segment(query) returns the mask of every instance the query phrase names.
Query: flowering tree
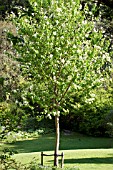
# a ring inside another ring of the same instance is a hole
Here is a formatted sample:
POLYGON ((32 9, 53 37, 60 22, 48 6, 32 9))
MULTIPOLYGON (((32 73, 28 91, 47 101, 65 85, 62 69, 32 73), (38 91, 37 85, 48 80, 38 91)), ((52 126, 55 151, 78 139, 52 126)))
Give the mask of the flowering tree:
POLYGON ((9 36, 13 42, 13 46, 16 52, 16 57, 21 64, 23 73, 27 76, 27 80, 31 82, 30 89, 31 89, 30 94, 33 100, 40 104, 44 109, 43 113, 48 115, 50 118, 52 114, 55 116, 56 132, 55 156, 54 165, 57 166, 58 164, 58 158, 57 156, 59 148, 59 122, 60 110, 63 109, 64 104, 67 98, 69 98, 73 91, 80 91, 87 94, 91 91, 90 90, 102 84, 103 80, 103 76, 100 69, 105 62, 105 61, 109 60, 109 55, 107 52, 107 47, 109 46, 109 42, 105 43, 105 41, 102 37, 102 34, 94 28, 93 22, 85 20, 85 18, 82 13, 79 9, 79 0, 77 1, 72 0, 68 2, 62 0, 54 1, 54 0, 50 2, 46 0, 42 1, 30 0, 31 5, 33 10, 29 14, 29 10, 19 11, 19 17, 12 16, 17 29, 17 33, 16 37, 18 37, 16 41, 14 36, 9 33, 9 36))

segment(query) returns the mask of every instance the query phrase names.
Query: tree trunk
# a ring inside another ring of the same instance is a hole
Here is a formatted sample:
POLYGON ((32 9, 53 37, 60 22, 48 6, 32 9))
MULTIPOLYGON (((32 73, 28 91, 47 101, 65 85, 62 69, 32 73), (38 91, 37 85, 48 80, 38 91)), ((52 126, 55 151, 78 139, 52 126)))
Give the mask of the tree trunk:
POLYGON ((56 140, 55 147, 54 160, 54 166, 58 166, 58 158, 59 144, 60 135, 59 126, 59 116, 55 116, 55 120, 56 132, 56 140))

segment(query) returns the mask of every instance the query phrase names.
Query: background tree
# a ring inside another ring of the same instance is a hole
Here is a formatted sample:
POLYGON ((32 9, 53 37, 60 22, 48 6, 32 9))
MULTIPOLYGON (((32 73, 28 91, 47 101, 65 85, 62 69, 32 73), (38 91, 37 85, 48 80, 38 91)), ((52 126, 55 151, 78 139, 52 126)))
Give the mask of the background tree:
POLYGON ((99 31, 94 28, 94 23, 91 21, 87 21, 85 17, 83 16, 83 12, 79 10, 79 1, 53 1, 42 1, 38 2, 34 0, 30 0, 31 5, 33 9, 32 15, 29 15, 20 10, 18 19, 13 14, 12 17, 17 29, 17 36, 13 35, 9 32, 8 36, 11 40, 14 48, 16 52, 14 57, 20 62, 22 73, 26 78, 27 81, 29 81, 29 91, 26 93, 33 99, 31 100, 38 103, 43 109, 43 114, 46 114, 48 117, 55 116, 56 132, 55 157, 54 161, 54 165, 57 166, 58 164, 58 156, 57 158, 59 147, 59 118, 61 111, 68 112, 65 108, 66 99, 70 99, 71 94, 75 91, 85 97, 85 101, 91 92, 91 90, 103 83, 106 74, 106 70, 100 70, 106 61, 110 61, 110 59, 108 51, 109 41, 106 42, 102 35, 99 31))
POLYGON ((18 7, 23 7, 21 8, 28 7, 29 7, 30 10, 30 5, 28 0, 3 0, 5 1, 1 0, 0 1, 0 19, 4 19, 7 15, 8 14, 13 12, 17 15, 18 15, 17 8, 18 7))

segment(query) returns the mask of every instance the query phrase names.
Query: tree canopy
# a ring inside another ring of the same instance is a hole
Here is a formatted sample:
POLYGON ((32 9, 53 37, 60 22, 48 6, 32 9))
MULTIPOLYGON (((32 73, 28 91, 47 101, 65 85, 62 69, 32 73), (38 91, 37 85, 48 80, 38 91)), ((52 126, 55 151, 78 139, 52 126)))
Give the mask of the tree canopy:
POLYGON ((31 1, 34 9, 34 13, 30 16, 24 14, 21 14, 19 18, 15 18, 15 22, 17 27, 17 36, 12 36, 9 32, 9 38, 11 38, 17 53, 17 58, 22 64, 22 70, 26 75, 28 80, 32 80, 34 84, 32 83, 31 87, 32 91, 35 91, 35 95, 33 95, 34 100, 37 100, 41 105, 46 107, 47 111, 53 109, 57 106, 54 105, 60 105, 65 102, 62 100, 67 96, 74 90, 81 91, 82 89, 83 93, 87 89, 93 88, 102 83, 103 79, 103 74, 101 70, 102 65, 104 65, 106 61, 110 61, 110 59, 108 51, 109 41, 105 41, 102 34, 95 27, 93 22, 91 21, 88 22, 82 14, 82 12, 78 9, 79 5, 73 2, 61 5, 60 2, 52 3, 48 6, 44 7, 33 1, 31 1))

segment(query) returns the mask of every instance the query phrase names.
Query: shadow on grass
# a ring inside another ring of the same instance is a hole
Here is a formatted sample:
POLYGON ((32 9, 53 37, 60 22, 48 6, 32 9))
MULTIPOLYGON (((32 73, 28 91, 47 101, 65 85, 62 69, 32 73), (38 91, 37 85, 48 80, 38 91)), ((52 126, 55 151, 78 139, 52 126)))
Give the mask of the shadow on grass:
MULTIPOLYGON (((60 146, 60 150, 68 150, 85 149, 96 149, 113 148, 113 142, 111 147, 111 145, 110 138, 97 138, 85 136, 78 136, 75 134, 76 135, 64 136, 66 135, 61 135, 60 146)), ((9 147, 14 150, 18 152, 19 153, 27 153, 34 152, 49 151, 53 151, 55 147, 55 135, 53 134, 46 134, 48 135, 44 135, 37 137, 39 138, 24 140, 22 141, 18 141, 14 143, 8 144, 7 143, 7 147, 9 147)))
POLYGON ((88 165, 88 163, 91 164, 91 163, 96 164, 113 164, 113 157, 102 157, 104 158, 98 157, 94 157, 92 158, 84 158, 70 159, 65 159, 65 164, 74 164, 78 163, 83 164, 87 163, 88 165))
POLYGON ((26 153, 37 152, 46 151, 50 151, 54 150, 54 148, 55 138, 53 137, 49 137, 41 136, 36 139, 32 139, 20 141, 18 141, 14 143, 9 144, 9 147, 11 147, 11 149, 17 151, 19 153, 26 153))

